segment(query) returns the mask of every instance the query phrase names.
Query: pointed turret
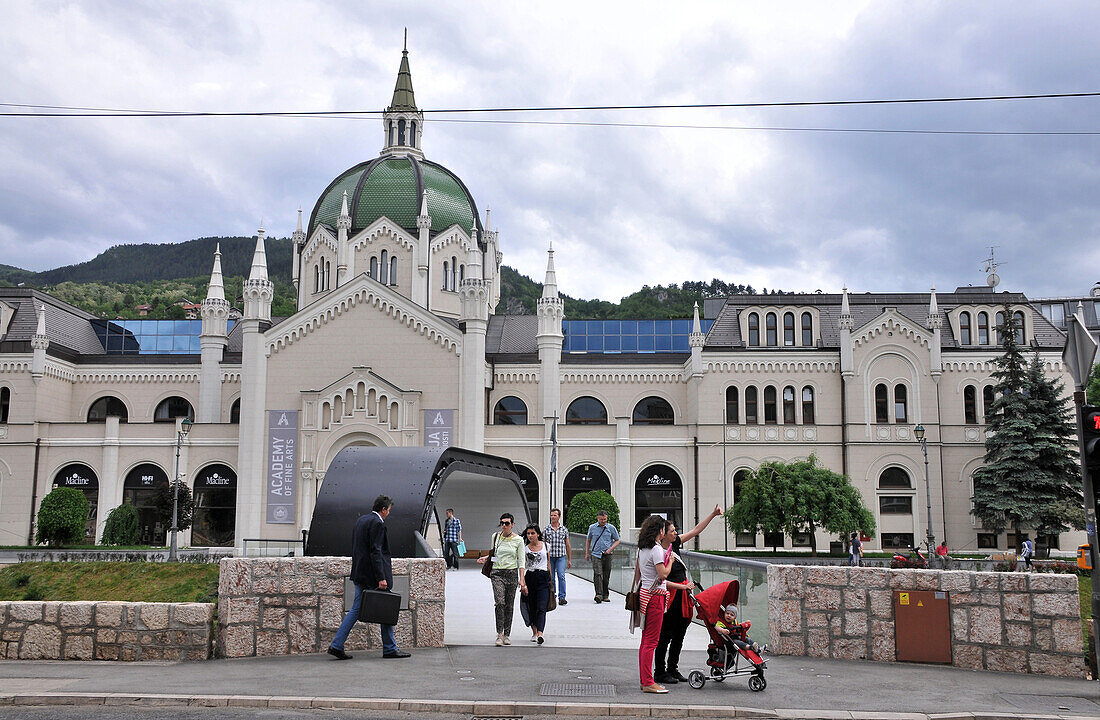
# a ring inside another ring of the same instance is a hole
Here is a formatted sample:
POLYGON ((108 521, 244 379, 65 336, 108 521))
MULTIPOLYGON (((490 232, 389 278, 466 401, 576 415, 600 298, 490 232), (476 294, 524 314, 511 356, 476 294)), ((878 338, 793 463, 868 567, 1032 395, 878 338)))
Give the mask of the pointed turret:
POLYGON ((849 302, 848 290, 846 286, 842 288, 841 311, 839 321, 839 327, 842 329, 852 330, 854 324, 849 302))
POLYGON ((564 337, 562 330, 562 322, 564 315, 564 302, 559 294, 554 263, 554 250, 550 242, 542 296, 538 299, 536 308, 538 328, 536 339, 540 363, 539 400, 538 414, 544 425, 544 471, 549 474, 551 467, 552 437, 557 419, 561 412, 561 387, 560 366, 564 337))
POLYGON ((209 286, 206 298, 211 299, 225 300, 223 280, 221 265, 220 242, 217 243, 209 286))
POLYGON ((415 100, 408 57, 407 46, 402 52, 394 93, 390 105, 386 108, 386 112, 405 111, 411 111, 415 112, 417 108, 415 100))
POLYGON ((927 320, 926 321, 926 326, 931 329, 937 329, 942 327, 942 319, 939 314, 935 287, 932 286, 930 294, 930 300, 927 320))
POLYGON ((268 280, 268 273, 264 240, 265 230, 262 223, 257 231, 257 243, 255 249, 250 271, 249 280, 268 280))
POLYGON ((928 314, 926 325, 933 333, 930 356, 930 372, 934 380, 938 382, 943 370, 941 345, 942 319, 939 313, 935 288, 933 285, 930 292, 930 298, 928 314))
POLYGON ((556 279, 556 274, 554 262, 554 252, 551 241, 549 245, 547 266, 544 281, 544 285, 541 298, 545 299, 555 299, 559 297, 556 279))
POLYGON ((847 287, 842 287, 841 311, 838 323, 840 331, 840 354, 842 378, 847 379, 854 375, 854 350, 851 335, 854 325, 854 319, 850 307, 847 287))
POLYGON ((383 120, 385 139, 383 154, 408 155, 422 157, 421 146, 421 134, 423 127, 423 114, 416 106, 408 57, 407 46, 402 52, 394 93, 390 104, 383 113, 383 120))
POLYGON ((220 242, 216 247, 210 282, 206 298, 202 302, 200 311, 202 322, 200 338, 200 360, 201 364, 199 404, 197 418, 199 422, 215 423, 221 421, 221 396, 222 382, 220 365, 228 339, 228 320, 230 305, 225 299, 221 264, 220 242))
POLYGON ((704 368, 702 361, 702 351, 705 341, 705 336, 702 330, 698 302, 694 302, 693 313, 692 330, 689 336, 689 343, 691 354, 691 371, 693 376, 698 376, 703 374, 704 368))
POLYGON ((467 258, 465 278, 470 279, 483 280, 483 255, 479 247, 478 242, 477 230, 476 225, 471 228, 471 243, 467 258))
POLYGON ((46 329, 46 310, 44 304, 38 307, 36 332, 31 339, 31 346, 33 351, 31 369, 32 380, 36 385, 44 375, 45 369, 46 351, 50 344, 46 329))
MULTIPOLYGON (((299 288, 299 276, 301 257, 301 253, 305 243, 306 237, 303 227, 302 216, 302 210, 299 206, 298 211, 297 227, 292 236, 292 283, 297 295, 299 288)), ((301 296, 298 296, 299 308, 303 305, 301 296)))
POLYGON ((249 277, 244 284, 243 292, 245 304, 245 318, 269 321, 271 304, 273 297, 273 284, 269 281, 264 240, 265 231, 262 224, 257 231, 257 241, 249 277))
POLYGON ((430 230, 432 220, 428 210, 428 192, 426 187, 422 192, 419 214, 416 221, 418 230, 417 237, 416 257, 417 261, 417 272, 412 284, 412 300, 421 307, 428 308, 428 299, 430 295, 429 267, 430 247, 430 230))

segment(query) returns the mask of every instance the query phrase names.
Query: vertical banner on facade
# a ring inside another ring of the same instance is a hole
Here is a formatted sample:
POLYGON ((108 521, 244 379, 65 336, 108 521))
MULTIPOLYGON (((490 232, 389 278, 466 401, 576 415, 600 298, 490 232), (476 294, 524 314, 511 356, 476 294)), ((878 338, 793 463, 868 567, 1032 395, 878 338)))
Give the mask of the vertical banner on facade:
POLYGON ((284 410, 268 411, 267 480, 267 508, 266 519, 268 523, 287 524, 296 523, 296 506, 298 411, 284 410))
POLYGON ((454 409, 434 409, 432 410, 424 410, 424 446, 430 447, 445 448, 451 446, 452 442, 454 426, 454 409))

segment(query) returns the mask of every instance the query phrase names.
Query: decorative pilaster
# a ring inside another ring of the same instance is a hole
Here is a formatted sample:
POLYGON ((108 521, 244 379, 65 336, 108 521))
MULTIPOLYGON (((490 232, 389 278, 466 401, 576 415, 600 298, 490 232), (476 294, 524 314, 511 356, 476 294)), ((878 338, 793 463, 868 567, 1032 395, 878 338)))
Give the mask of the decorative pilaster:
POLYGON ((224 350, 227 345, 229 304, 225 299, 221 266, 220 242, 216 250, 207 297, 203 300, 201 308, 202 328, 200 336, 201 369, 200 380, 200 395, 197 421, 204 423, 215 423, 221 421, 221 388, 222 382, 220 366, 224 350))
POLYGON ((475 226, 471 231, 473 241, 468 256, 465 277, 458 286, 462 304, 463 346, 460 358, 459 416, 459 444, 463 447, 480 452, 484 450, 484 439, 486 371, 485 353, 488 318, 488 287, 483 277, 481 253, 477 243, 477 234, 475 226))

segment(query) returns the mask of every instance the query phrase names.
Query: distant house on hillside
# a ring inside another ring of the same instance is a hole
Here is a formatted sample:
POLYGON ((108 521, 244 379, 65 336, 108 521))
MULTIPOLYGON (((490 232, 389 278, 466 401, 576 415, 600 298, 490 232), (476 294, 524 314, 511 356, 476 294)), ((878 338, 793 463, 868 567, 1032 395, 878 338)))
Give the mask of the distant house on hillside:
POLYGON ((201 304, 191 302, 185 299, 173 304, 180 307, 184 310, 187 319, 197 319, 201 308, 201 304))
POLYGON ((135 307, 135 310, 143 317, 148 315, 152 308, 150 304, 143 304, 135 307))

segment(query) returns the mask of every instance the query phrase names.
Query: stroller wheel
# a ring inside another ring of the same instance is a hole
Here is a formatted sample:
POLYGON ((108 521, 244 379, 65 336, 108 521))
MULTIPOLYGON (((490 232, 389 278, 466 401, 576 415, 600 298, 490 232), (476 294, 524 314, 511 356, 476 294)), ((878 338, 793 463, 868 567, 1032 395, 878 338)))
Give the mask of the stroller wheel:
POLYGON ((765 678, 761 675, 752 675, 748 680, 748 686, 751 691, 756 692, 763 691, 767 685, 765 678))
POLYGON ((705 686, 706 678, 702 672, 698 670, 692 670, 688 676, 688 685, 694 689, 701 689, 705 686))

